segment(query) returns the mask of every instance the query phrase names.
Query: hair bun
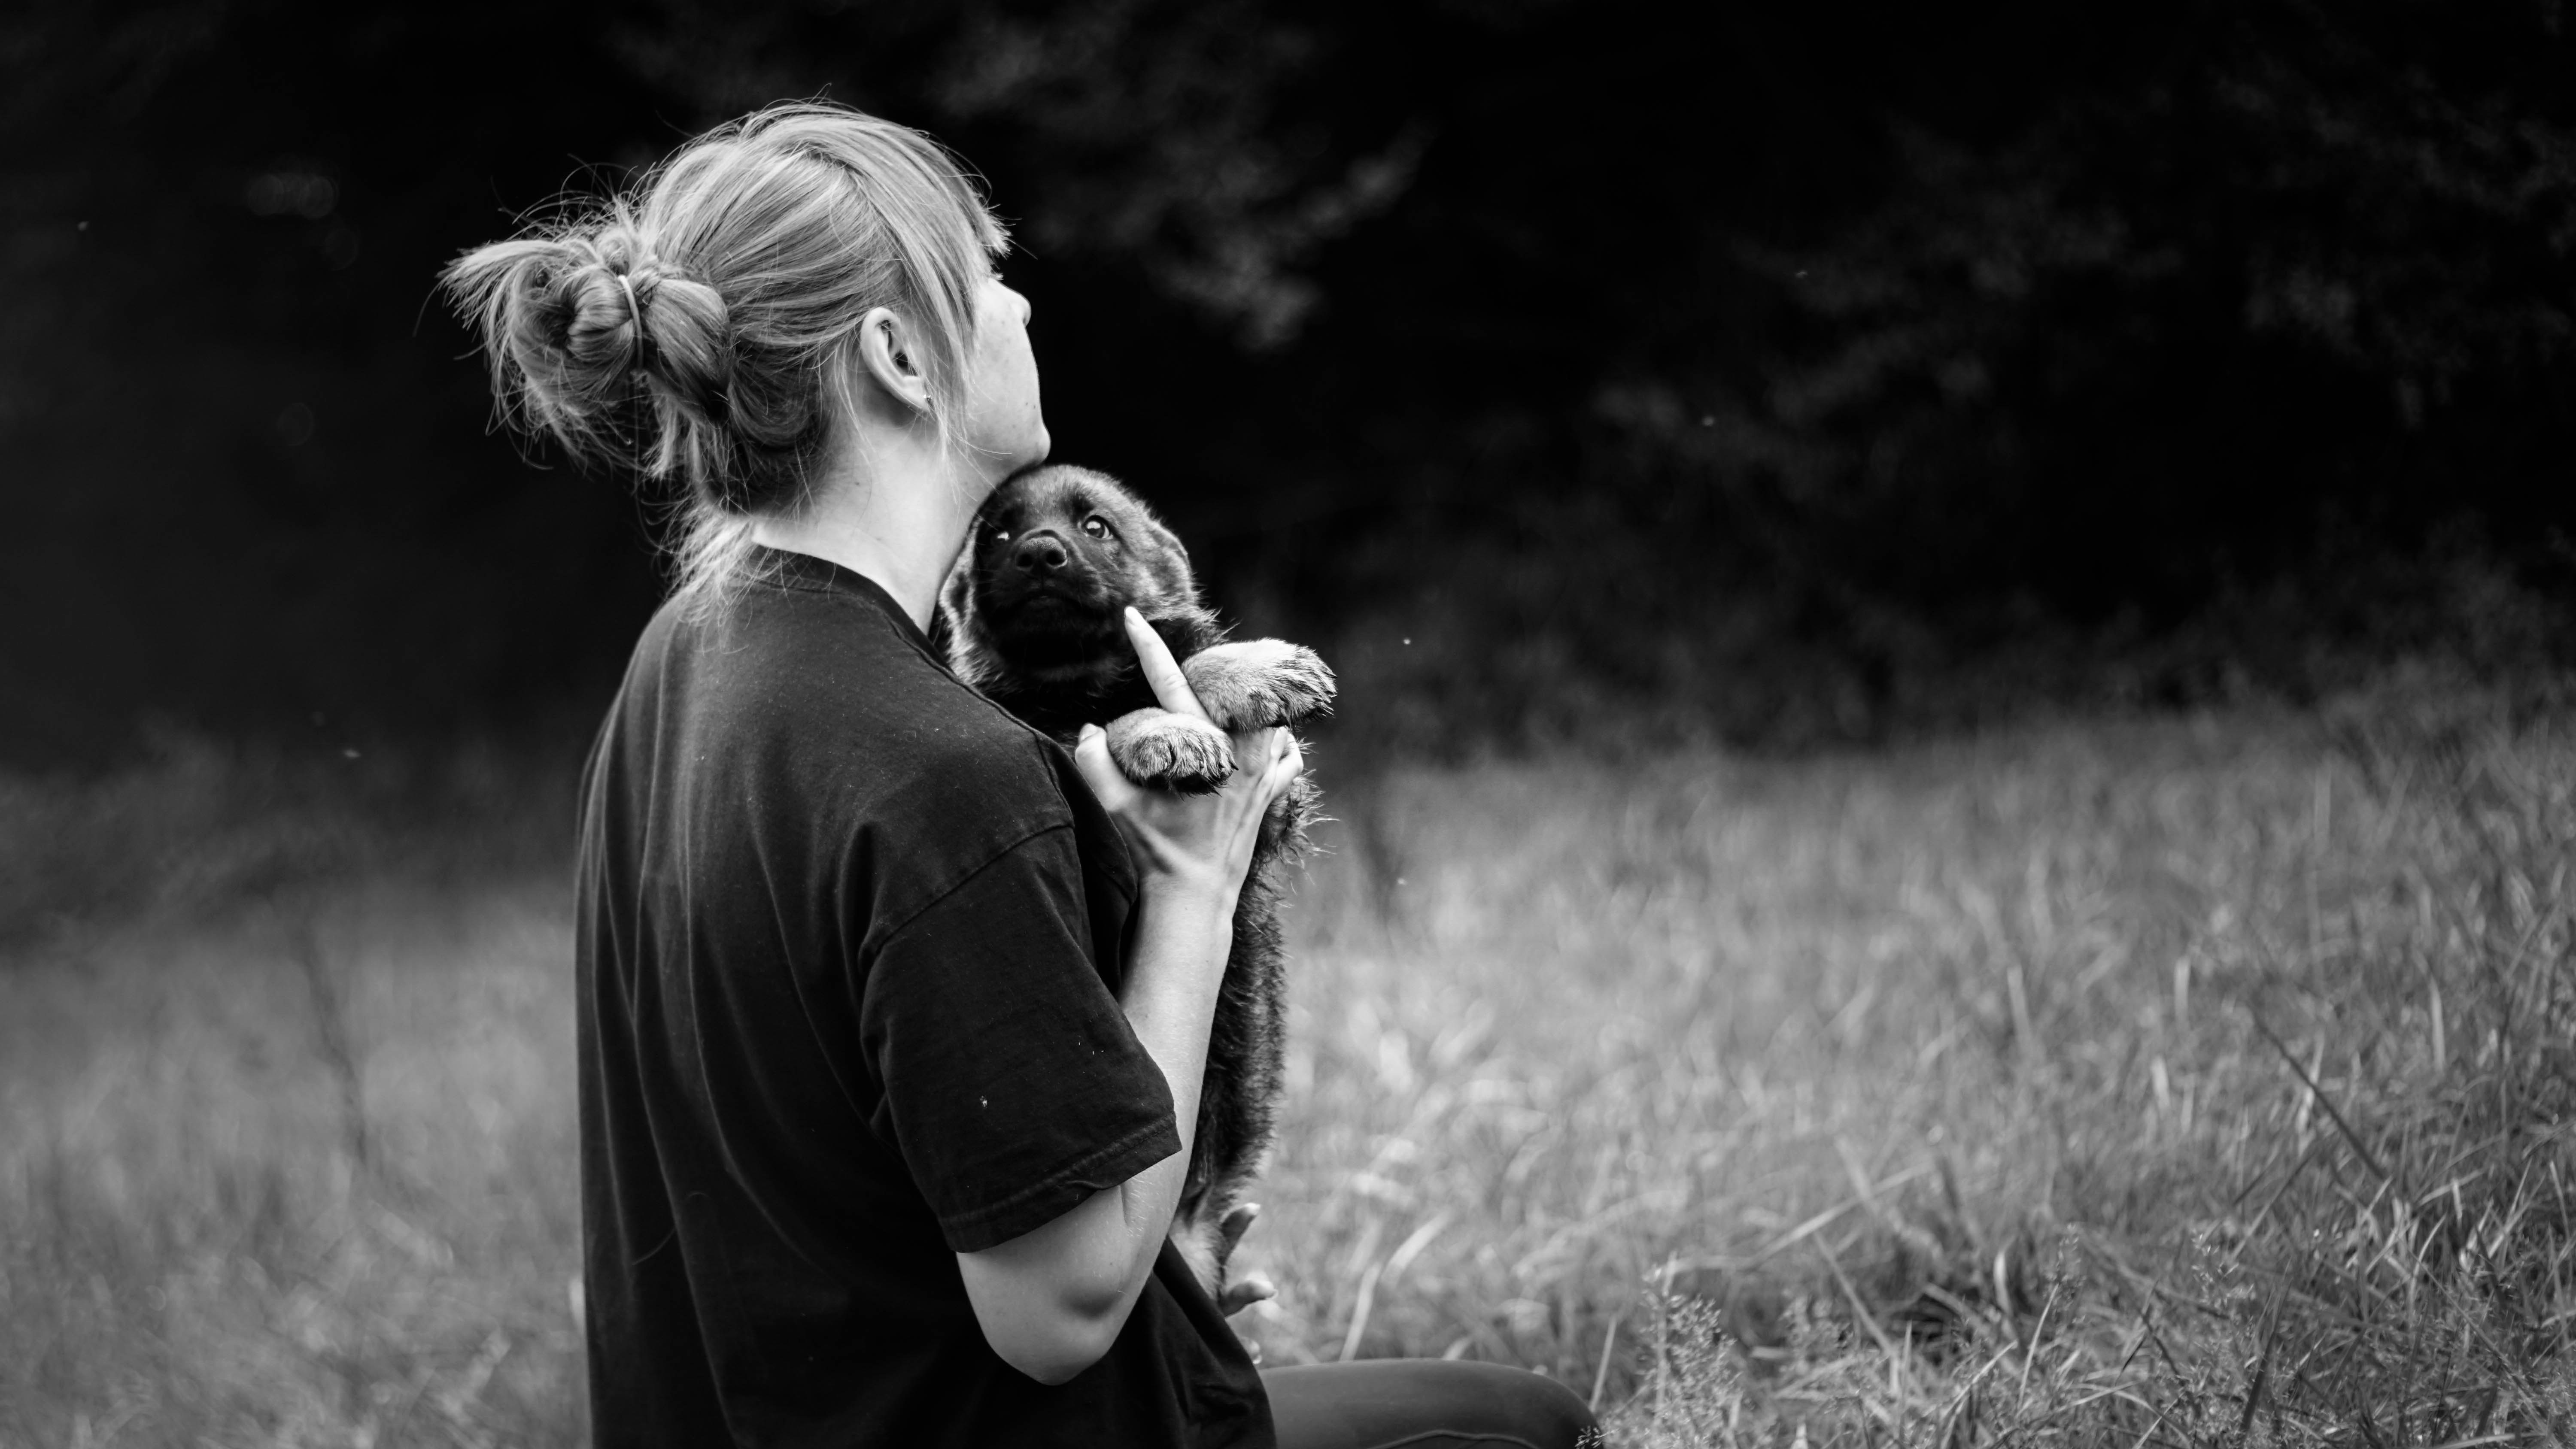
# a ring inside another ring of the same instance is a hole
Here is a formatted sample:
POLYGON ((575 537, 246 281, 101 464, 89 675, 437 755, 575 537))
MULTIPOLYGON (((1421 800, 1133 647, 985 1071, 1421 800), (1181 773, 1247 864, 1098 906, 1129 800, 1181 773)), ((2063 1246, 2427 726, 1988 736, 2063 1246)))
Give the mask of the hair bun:
POLYGON ((624 217, 612 217, 590 232, 569 234, 559 240, 570 266, 559 280, 561 302, 554 310, 563 327, 560 345, 574 375, 566 379, 574 393, 602 399, 612 398, 637 375, 701 420, 721 425, 726 418, 729 365, 726 306, 718 291, 657 260, 647 239, 624 217))
MULTIPOLYGON (((497 395, 524 408, 529 419, 586 455, 633 458, 638 441, 632 407, 641 389, 666 414, 697 424, 697 431, 721 435, 731 414, 733 340, 726 304, 715 288, 658 259, 630 213, 619 207, 587 224, 478 249, 452 267, 449 282, 488 338, 497 395)), ((670 427, 652 424, 654 470, 670 468, 670 427)))
POLYGON ((623 278, 630 291, 633 324, 640 326, 636 364, 656 389, 704 421, 721 427, 728 421, 732 362, 726 303, 716 289, 679 272, 648 264, 623 278))

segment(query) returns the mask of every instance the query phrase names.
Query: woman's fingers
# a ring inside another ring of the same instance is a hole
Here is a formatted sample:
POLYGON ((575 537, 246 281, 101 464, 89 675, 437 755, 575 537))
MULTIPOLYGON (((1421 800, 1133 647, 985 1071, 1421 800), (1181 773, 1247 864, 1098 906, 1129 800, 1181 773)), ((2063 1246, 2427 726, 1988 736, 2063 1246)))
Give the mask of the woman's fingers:
POLYGON ((1129 607, 1124 612, 1125 629, 1148 683, 1162 707, 1172 712, 1204 720, 1208 717, 1169 648, 1135 608, 1129 607))
POLYGON ((1258 783, 1260 809, 1266 814, 1271 805, 1288 791, 1304 767, 1301 745, 1290 731, 1283 727, 1266 731, 1272 738, 1263 742, 1264 750, 1252 758, 1264 762, 1258 783))
POLYGON ((1291 732, 1283 728, 1276 731, 1280 744, 1279 753, 1274 761, 1268 783, 1267 798, 1274 800, 1286 791, 1303 772, 1304 764, 1301 744, 1291 732))
MULTIPOLYGON (((1291 732, 1279 726, 1243 732, 1232 737, 1236 772, 1215 795, 1183 796, 1138 786, 1120 771, 1110 755, 1105 730, 1088 724, 1079 732, 1073 752, 1079 773, 1100 803, 1121 822, 1128 840, 1154 871, 1197 880, 1230 891, 1239 889, 1267 812, 1303 770, 1302 749, 1291 732)), ((1182 698, 1189 699, 1186 683, 1181 683, 1182 698)))
POLYGON ((1286 727, 1270 726, 1241 731, 1232 734, 1231 741, 1237 764, 1237 776, 1250 784, 1264 784, 1281 758, 1297 748, 1293 735, 1286 727))
POLYGON ((1105 731, 1096 725, 1086 724, 1081 729, 1073 752, 1078 772, 1103 806, 1114 814, 1124 812, 1141 793, 1141 788, 1128 780, 1111 759, 1105 731))
POLYGON ((1238 767, 1232 782, 1248 795, 1256 821, 1291 786, 1304 767, 1302 747, 1292 732, 1284 727, 1268 727, 1238 734, 1232 739, 1238 767))

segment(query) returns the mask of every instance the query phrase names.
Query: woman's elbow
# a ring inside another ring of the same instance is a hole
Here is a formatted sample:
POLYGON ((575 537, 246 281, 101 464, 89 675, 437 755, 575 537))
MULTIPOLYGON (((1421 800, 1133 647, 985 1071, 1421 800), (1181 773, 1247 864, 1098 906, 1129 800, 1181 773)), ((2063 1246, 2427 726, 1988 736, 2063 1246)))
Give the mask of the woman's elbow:
POLYGON ((1062 1305, 1051 1311, 1020 1314, 1010 1324, 983 1323, 987 1342, 1006 1363, 1041 1384, 1052 1386, 1070 1381, 1106 1355, 1123 1327, 1125 1303, 1113 1302, 1098 1309, 1062 1305))
POLYGON ((1082 1373, 1109 1352, 1134 1304, 1150 1259, 1140 1260, 1126 1236, 1117 1192, 1097 1193, 1049 1223, 992 1248, 957 1255, 963 1284, 989 1347, 1016 1370, 1043 1384, 1058 1385, 1082 1373))

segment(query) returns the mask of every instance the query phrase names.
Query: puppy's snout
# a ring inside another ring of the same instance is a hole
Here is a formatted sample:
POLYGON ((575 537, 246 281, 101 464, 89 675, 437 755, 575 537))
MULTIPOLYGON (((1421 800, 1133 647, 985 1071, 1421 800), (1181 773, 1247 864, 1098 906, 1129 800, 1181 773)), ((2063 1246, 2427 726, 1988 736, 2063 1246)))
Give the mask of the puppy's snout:
POLYGON ((1032 574, 1051 573, 1062 569, 1069 562, 1069 553, 1061 537, 1049 531, 1040 531, 1025 536, 1016 542, 1011 556, 1014 567, 1032 574))

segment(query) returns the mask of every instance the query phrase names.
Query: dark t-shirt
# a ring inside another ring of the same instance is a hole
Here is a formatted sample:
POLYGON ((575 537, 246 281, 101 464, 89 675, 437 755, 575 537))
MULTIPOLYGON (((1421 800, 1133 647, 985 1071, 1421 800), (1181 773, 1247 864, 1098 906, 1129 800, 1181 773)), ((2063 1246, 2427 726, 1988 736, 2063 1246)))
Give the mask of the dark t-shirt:
POLYGON ((583 789, 577 932, 582 1190, 593 1427, 599 1446, 1271 1445, 1268 1405, 1244 1349, 1168 1244, 1113 1349, 1074 1381, 1045 1388, 998 1359, 973 1316, 954 1256, 1015 1238, 1179 1150, 1169 1089, 1114 999, 1137 885, 1122 842, 1062 751, 956 682, 894 602, 863 577, 804 555, 764 552, 756 582, 703 622, 666 607, 646 628, 589 762, 583 789))

